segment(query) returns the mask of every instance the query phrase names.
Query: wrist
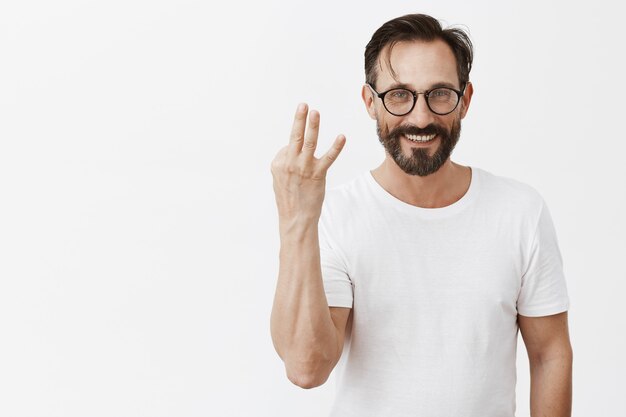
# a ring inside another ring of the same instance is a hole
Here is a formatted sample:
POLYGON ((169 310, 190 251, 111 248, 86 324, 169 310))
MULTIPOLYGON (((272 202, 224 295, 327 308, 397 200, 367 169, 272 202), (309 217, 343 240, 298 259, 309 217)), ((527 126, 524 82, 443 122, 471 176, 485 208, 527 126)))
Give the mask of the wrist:
POLYGON ((285 217, 279 218, 279 232, 281 241, 291 241, 295 240, 298 241, 305 237, 311 236, 312 233, 317 236, 319 216, 311 215, 310 216, 304 215, 297 216, 286 218, 285 217))

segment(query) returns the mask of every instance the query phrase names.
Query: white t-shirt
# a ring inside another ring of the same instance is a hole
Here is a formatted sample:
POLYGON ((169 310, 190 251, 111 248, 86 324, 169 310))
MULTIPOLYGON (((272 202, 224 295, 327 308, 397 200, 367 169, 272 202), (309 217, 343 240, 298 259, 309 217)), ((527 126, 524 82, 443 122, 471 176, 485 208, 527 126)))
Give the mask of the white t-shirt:
POLYGON ((385 191, 368 172, 348 183, 327 191, 319 224, 322 273, 329 306, 348 307, 353 309, 346 333, 346 341, 342 357, 335 371, 338 392, 330 417, 515 417, 517 315, 543 316, 568 311, 569 301, 556 236, 550 215, 542 198, 532 187, 473 167, 470 187, 461 199, 447 207, 433 209, 419 208, 403 202, 385 191))

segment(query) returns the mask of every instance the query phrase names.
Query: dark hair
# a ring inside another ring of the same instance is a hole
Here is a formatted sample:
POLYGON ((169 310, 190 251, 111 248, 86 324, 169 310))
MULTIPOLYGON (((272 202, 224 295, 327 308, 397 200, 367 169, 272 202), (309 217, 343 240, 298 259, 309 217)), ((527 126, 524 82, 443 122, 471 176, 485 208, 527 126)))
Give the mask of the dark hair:
POLYGON ((391 51, 396 43, 403 41, 433 41, 439 39, 444 41, 452 50, 456 59, 458 76, 461 87, 468 82, 473 60, 473 48, 472 43, 467 33, 461 29, 455 28, 449 28, 443 29, 438 20, 425 14, 409 14, 391 20, 382 25, 373 35, 365 49, 365 68, 366 82, 374 86, 378 75, 377 64, 381 51, 389 44, 386 59, 393 76, 396 76, 390 62, 391 51))

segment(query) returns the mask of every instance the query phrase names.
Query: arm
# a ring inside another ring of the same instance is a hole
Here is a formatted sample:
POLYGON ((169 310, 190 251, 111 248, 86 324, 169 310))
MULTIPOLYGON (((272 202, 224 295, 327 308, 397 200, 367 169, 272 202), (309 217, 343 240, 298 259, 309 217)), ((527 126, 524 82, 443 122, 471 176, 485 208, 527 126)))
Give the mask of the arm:
POLYGON ((279 273, 271 319, 271 334, 276 351, 284 362, 289 380, 302 388, 310 388, 324 384, 341 355, 346 323, 351 309, 339 308, 329 308, 324 290, 321 272, 318 224, 325 191, 325 178, 327 170, 337 157, 345 142, 344 136, 339 136, 330 150, 320 160, 314 157, 319 127, 319 113, 311 111, 308 128, 305 136, 305 127, 308 108, 304 105, 297 110, 289 145, 281 150, 272 163, 272 172, 279 217, 280 248, 279 263, 279 273))
POLYGON ((294 227, 294 230, 281 236, 280 262, 279 273, 271 319, 271 332, 275 348, 284 363, 289 380, 302 388, 311 388, 321 385, 326 381, 341 355, 343 347, 346 323, 351 309, 345 308, 329 308, 324 291, 321 273, 319 243, 317 235, 317 223, 308 227, 294 227))
POLYGON ((572 399, 572 369, 573 355, 569 337, 567 312, 554 315, 541 317, 529 317, 518 315, 519 326, 528 354, 530 366, 531 380, 530 409, 532 417, 571 417, 572 399))

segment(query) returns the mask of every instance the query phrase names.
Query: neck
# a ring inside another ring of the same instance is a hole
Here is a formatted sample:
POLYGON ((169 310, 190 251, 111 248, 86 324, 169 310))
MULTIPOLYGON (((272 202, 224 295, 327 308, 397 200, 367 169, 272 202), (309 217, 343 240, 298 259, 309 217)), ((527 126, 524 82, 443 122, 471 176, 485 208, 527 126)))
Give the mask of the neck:
POLYGON ((407 174, 399 168, 397 164, 387 155, 382 164, 371 172, 378 184, 389 193, 405 203, 424 208, 441 208, 452 204, 457 201, 467 192, 471 179, 471 168, 453 162, 449 159, 434 173, 424 177, 407 174))

